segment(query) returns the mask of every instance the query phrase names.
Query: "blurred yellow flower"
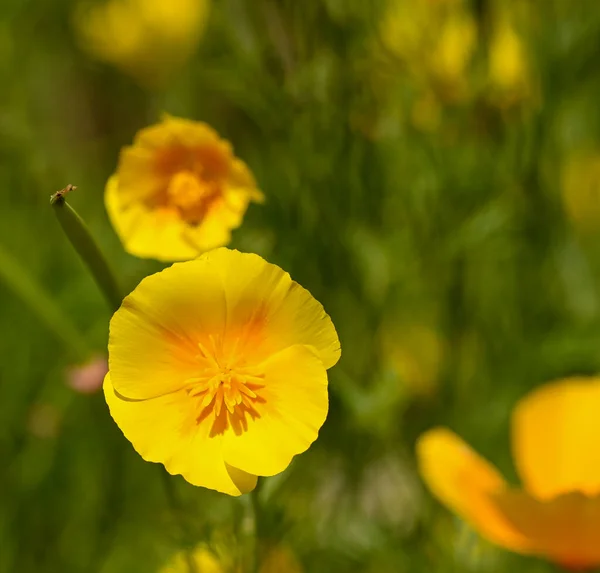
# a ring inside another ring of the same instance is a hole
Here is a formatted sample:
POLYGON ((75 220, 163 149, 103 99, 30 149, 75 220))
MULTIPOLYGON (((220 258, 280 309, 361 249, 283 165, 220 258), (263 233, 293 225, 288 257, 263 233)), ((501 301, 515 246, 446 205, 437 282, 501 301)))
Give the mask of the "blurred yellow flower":
POLYGON ((321 305, 283 270, 257 256, 223 248, 206 253, 196 260, 180 263, 144 279, 123 303, 110 322, 109 369, 103 388, 113 418, 144 460, 163 463, 170 474, 181 474, 188 482, 234 495, 253 490, 258 476, 271 476, 283 471, 295 455, 304 452, 316 438, 328 412, 327 372, 340 358, 340 344, 332 322, 321 305))
POLYGON ((571 378, 552 383, 534 391, 520 402, 513 413, 512 428, 513 450, 517 469, 523 482, 523 490, 510 487, 496 469, 477 454, 454 433, 444 428, 436 428, 424 434, 418 441, 417 450, 421 473, 433 494, 491 541, 512 551, 539 555, 568 568, 576 569, 600 566, 600 450, 597 446, 600 436, 600 378, 571 378))
POLYGON ((229 573, 229 570, 223 567, 220 559, 204 545, 200 545, 190 554, 184 551, 177 553, 171 561, 164 567, 160 571, 160 573, 189 573, 191 569, 190 566, 190 559, 199 573, 229 573))
MULTIPOLYGON (((175 555, 171 562, 161 569, 160 573, 190 573, 190 558, 195 566, 199 573, 234 573, 243 571, 238 567, 236 568, 231 558, 213 552, 204 545, 200 545, 190 554, 181 551, 175 555)), ((261 561, 259 573, 302 573, 302 569, 295 556, 287 546, 281 545, 269 548, 261 561)))
POLYGON ((561 173, 561 188, 564 207, 567 215, 575 227, 584 232, 597 232, 600 228, 600 151, 585 151, 581 150, 572 154, 566 161, 561 173))
POLYGON ((435 87, 440 96, 451 100, 463 98, 467 89, 466 74, 477 43, 477 26, 468 4, 463 0, 391 0, 380 25, 380 36, 382 43, 389 52, 402 61, 411 75, 423 84, 435 87))
POLYGON ((245 163, 233 155, 231 145, 205 123, 166 116, 161 123, 143 129, 137 134, 132 146, 126 147, 121 151, 117 172, 108 180, 105 196, 106 206, 111 220, 127 251, 137 256, 169 261, 192 259, 202 252, 227 244, 231 238, 231 230, 239 226, 250 201, 262 201, 263 197, 245 163))
POLYGON ((179 65, 192 54, 197 45, 207 20, 209 5, 208 0, 108 0, 102 3, 81 3, 75 13, 74 24, 81 46, 95 58, 112 64, 146 84, 154 84, 162 82, 171 70, 179 65))
POLYGON ((476 47, 477 37, 477 27, 472 15, 467 11, 457 11, 446 18, 440 30, 439 36, 430 56, 430 68, 439 82, 452 87, 461 85, 469 63, 476 47))
POLYGON ((528 96, 530 92, 530 71, 522 41, 512 26, 508 22, 504 21, 497 26, 492 36, 489 48, 489 77, 491 93, 491 98, 500 105, 509 105, 528 96))

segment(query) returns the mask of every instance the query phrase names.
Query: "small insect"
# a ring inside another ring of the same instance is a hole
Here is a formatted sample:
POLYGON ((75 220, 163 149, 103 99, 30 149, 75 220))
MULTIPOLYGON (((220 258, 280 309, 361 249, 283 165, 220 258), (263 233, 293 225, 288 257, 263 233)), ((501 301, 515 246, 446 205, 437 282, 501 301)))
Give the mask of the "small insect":
POLYGON ((65 195, 74 190, 78 188, 75 185, 69 184, 66 187, 58 191, 51 195, 50 202, 51 206, 52 205, 59 201, 63 199, 65 195))

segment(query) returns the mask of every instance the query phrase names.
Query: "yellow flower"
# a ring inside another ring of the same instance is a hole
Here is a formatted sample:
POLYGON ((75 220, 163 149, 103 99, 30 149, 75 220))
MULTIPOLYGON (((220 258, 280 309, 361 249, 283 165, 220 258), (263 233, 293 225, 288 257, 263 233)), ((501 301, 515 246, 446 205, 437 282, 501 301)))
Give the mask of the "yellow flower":
POLYGON ((475 49, 477 40, 477 29, 475 21, 471 14, 467 11, 459 12, 447 18, 440 32, 439 37, 431 55, 431 68, 438 80, 445 83, 461 85, 463 79, 475 49))
POLYGON ((523 489, 510 487, 496 469, 477 454, 455 434, 444 428, 433 429, 420 438, 417 449, 421 473, 431 490, 441 501, 471 524, 489 540, 512 551, 540 555, 569 568, 585 568, 600 565, 600 451, 597 446, 600 435, 600 378, 571 378, 549 384, 531 393, 518 404, 513 414, 512 426, 513 450, 517 469, 523 482, 523 489))
POLYGON ((596 151, 588 151, 580 150, 569 157, 562 170, 561 179, 561 188, 564 207, 567 215, 575 227, 584 233, 597 232, 600 227, 600 153, 596 151))
POLYGON ((444 98, 454 100, 463 98, 467 88, 466 75, 477 44, 477 24, 465 0, 391 0, 380 24, 380 36, 382 43, 391 54, 402 61, 411 75, 428 89, 432 87, 444 98))
POLYGON ((208 0, 108 0, 100 4, 80 4, 75 14, 74 24, 82 47, 97 59, 110 63, 135 77, 143 83, 154 84, 163 82, 168 73, 188 58, 196 48, 207 19, 209 4, 208 0))
POLYGON ((220 559, 204 545, 199 545, 193 552, 190 557, 186 552, 181 552, 176 554, 170 563, 161 569, 160 573, 190 573, 189 559, 191 559, 199 573, 228 573, 227 569, 223 568, 220 559))
POLYGON ((530 71, 524 47, 521 39, 511 25, 507 22, 502 22, 493 33, 489 49, 489 78, 492 92, 491 96, 498 104, 505 105, 513 103, 530 95, 530 71))
POLYGON ((111 220, 127 251, 137 256, 169 261, 192 259, 202 252, 227 244, 231 238, 231 230, 239 226, 250 201, 261 201, 263 197, 246 165, 233 155, 230 144, 220 138, 214 130, 204 123, 166 116, 161 123, 142 129, 137 135, 132 146, 126 147, 121 151, 117 172, 108 180, 105 197, 106 205, 111 220))
MULTIPOLYGON (((234 573, 242 570, 233 564, 233 560, 221 552, 215 553, 203 545, 199 545, 190 556, 184 552, 177 553, 169 564, 161 569, 160 573, 190 573, 189 561, 191 558, 199 573, 234 573)), ((262 559, 259 571, 261 573, 302 573, 302 569, 295 556, 286 545, 269 547, 262 559)))
POLYGON ((340 346, 334 326, 321 305, 285 272, 256 255, 220 248, 203 255, 196 260, 180 263, 144 279, 123 303, 110 322, 109 371, 103 386, 111 415, 141 456, 148 461, 163 463, 170 474, 181 474, 188 482, 234 495, 253 490, 258 476, 271 476, 283 471, 295 455, 305 451, 316 438, 328 412, 327 370, 339 360, 340 346))

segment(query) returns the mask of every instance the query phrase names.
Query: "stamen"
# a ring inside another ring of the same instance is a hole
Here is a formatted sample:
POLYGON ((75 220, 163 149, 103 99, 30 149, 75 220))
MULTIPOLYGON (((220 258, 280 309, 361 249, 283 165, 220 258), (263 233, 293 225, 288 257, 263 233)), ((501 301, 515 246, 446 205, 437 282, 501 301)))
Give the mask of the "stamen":
POLYGON ((244 374, 244 378, 249 381, 253 381, 256 384, 265 386, 264 385, 264 375, 260 375, 256 376, 248 374, 244 374))
POLYGON ((220 386, 216 393, 215 408, 215 412, 217 418, 220 415, 223 403, 223 390, 220 386))
POLYGON ((241 394, 243 394, 249 398, 256 398, 257 396, 255 392, 254 392, 244 384, 240 384, 239 386, 239 390, 241 394))
POLYGON ((221 335, 210 335, 204 341, 197 343, 199 351, 197 359, 203 364, 197 376, 185 380, 187 394, 196 401, 196 407, 198 412, 197 423, 201 423, 211 414, 225 425, 236 424, 244 426, 246 415, 257 416, 256 401, 262 401, 258 393, 265 385, 265 376, 259 366, 238 365, 240 340, 237 336, 228 348, 221 335))
POLYGON ((220 368, 219 364, 215 357, 215 353, 208 350, 203 344, 199 342, 198 347, 201 353, 198 357, 201 360, 207 361, 212 368, 220 368))

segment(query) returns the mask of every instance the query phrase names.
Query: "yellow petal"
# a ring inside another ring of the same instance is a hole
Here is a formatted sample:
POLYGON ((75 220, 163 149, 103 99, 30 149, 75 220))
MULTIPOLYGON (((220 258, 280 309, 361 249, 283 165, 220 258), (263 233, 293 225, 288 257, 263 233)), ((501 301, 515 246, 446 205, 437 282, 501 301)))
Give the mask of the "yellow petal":
MULTIPOLYGON (((193 552, 191 557, 197 569, 198 573, 226 573, 226 571, 215 554, 210 551, 206 546, 200 544, 193 552)), ((190 573, 189 556, 187 552, 183 551, 176 554, 168 564, 160 570, 160 573, 190 573)))
POLYGON ((340 343, 332 322, 320 303, 305 289, 290 278, 289 274, 277 266, 266 262, 258 256, 225 249, 216 249, 203 256, 218 270, 221 275, 227 298, 228 327, 232 329, 236 325, 250 325, 257 336, 246 336, 247 351, 254 353, 255 360, 261 361, 285 348, 297 344, 303 344, 313 346, 327 369, 334 365, 340 357, 340 343))
POLYGON ((123 400, 115 393, 109 373, 104 380, 104 393, 111 415, 126 437, 145 461, 163 463, 168 472, 172 474, 180 474, 191 484, 212 489, 235 496, 253 489, 256 484, 256 478, 237 469, 230 473, 223 459, 221 435, 210 437, 211 419, 197 425, 193 403, 184 391, 175 392, 153 399, 137 401, 123 400))
POLYGON ((141 129, 137 134, 134 140, 134 145, 151 150, 158 150, 170 147, 174 145, 179 145, 183 147, 201 145, 207 143, 212 143, 220 140, 217 132, 205 123, 177 117, 165 114, 161 122, 151 126, 141 129))
POLYGON ((497 494, 496 499, 498 506, 505 516, 522 535, 528 538, 534 552, 570 569, 583 569, 600 565, 600 497, 589 498, 580 493, 566 494, 548 502, 536 500, 523 491, 507 490, 497 494))
POLYGON ((590 495, 600 494, 600 450, 598 446, 600 439, 600 378, 570 378, 546 385, 532 392, 519 403, 514 412, 512 432, 514 456, 519 473, 526 489, 538 498, 549 499, 559 494, 577 490, 590 495))
POLYGON ((122 149, 119 157, 118 172, 118 191, 121 201, 125 204, 135 200, 139 201, 151 198, 168 186, 170 173, 161 173, 156 168, 156 151, 140 146, 127 146, 122 149))
POLYGON ((206 216, 207 218, 213 218, 219 220, 221 225, 225 224, 227 228, 234 229, 241 225, 244 215, 253 196, 247 188, 233 188, 229 187, 224 190, 224 194, 222 198, 214 202, 206 216))
POLYGON ((220 276, 203 258, 183 263, 178 263, 160 272, 145 278, 132 293, 125 298, 120 308, 112 317, 109 336, 109 369, 114 386, 119 394, 132 399, 145 399, 160 396, 183 388, 187 381, 198 376, 200 367, 197 357, 199 353, 198 343, 205 341, 208 336, 223 334, 225 327, 225 297, 220 276))
MULTIPOLYGON (((256 182, 252 174, 246 165, 246 164, 237 158, 233 158, 230 166, 229 181, 232 186, 238 188, 256 189, 256 182)), ((264 199, 263 195, 260 191, 256 191, 258 195, 253 199, 260 201, 264 199)))
POLYGON ((421 436, 417 444, 417 453, 420 472, 431 491, 440 501, 468 522, 485 537, 495 543, 515 551, 526 551, 528 543, 509 523, 498 510, 493 495, 503 491, 507 488, 506 482, 495 468, 476 453, 454 433, 444 428, 437 428, 427 432, 421 436))
POLYGON ((229 231, 221 227, 212 227, 203 231, 211 240, 198 241, 198 229, 191 227, 182 220, 176 210, 166 208, 150 210, 141 201, 131 201, 126 197, 121 196, 119 189, 119 179, 114 175, 108 180, 105 196, 106 207, 112 223, 127 252, 142 258, 154 258, 161 261, 188 260, 198 256, 200 246, 210 245, 208 248, 228 242, 230 237, 229 231))
POLYGON ((280 352, 269 359, 263 364, 265 376, 264 382, 265 386, 261 394, 265 401, 261 406, 259 416, 254 419, 249 419, 246 431, 238 435, 230 431, 224 438, 224 457, 228 463, 251 474, 269 476, 279 473, 287 467, 294 456, 303 452, 316 440, 320 428, 325 421, 328 409, 327 380, 326 370, 313 348, 300 345, 295 345, 280 352))

